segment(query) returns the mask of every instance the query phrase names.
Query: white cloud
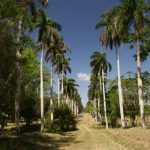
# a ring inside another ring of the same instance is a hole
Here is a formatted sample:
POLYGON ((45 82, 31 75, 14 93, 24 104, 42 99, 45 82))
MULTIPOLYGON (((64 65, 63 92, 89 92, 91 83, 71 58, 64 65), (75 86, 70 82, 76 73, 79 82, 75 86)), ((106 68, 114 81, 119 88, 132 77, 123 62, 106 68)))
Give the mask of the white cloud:
POLYGON ((81 72, 82 73, 78 73, 77 76, 78 80, 85 81, 90 81, 90 74, 85 73, 81 72))

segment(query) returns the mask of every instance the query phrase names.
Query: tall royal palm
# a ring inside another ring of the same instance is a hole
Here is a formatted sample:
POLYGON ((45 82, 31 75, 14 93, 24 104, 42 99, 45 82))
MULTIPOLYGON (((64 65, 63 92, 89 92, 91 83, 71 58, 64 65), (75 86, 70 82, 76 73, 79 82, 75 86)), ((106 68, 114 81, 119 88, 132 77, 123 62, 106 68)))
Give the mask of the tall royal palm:
POLYGON ((60 103, 60 75, 62 72, 62 57, 64 57, 64 54, 61 49, 59 49, 57 55, 56 53, 55 67, 55 72, 56 72, 58 76, 57 81, 58 87, 57 85, 58 90, 58 94, 57 92, 58 96, 58 106, 60 103))
MULTIPOLYGON (((61 47, 63 46, 61 46, 63 42, 61 36, 60 39, 55 41, 52 41, 52 43, 49 43, 50 45, 46 51, 45 60, 50 63, 50 108, 51 116, 51 120, 52 122, 54 118, 53 115, 53 70, 54 66, 56 63, 56 59, 57 55, 59 52, 59 48, 61 47)), ((51 25, 55 28, 60 32, 62 28, 59 24, 53 21, 51 21, 51 25)))
POLYGON ((96 26, 96 30, 97 29, 100 27, 104 27, 104 29, 102 35, 101 34, 100 39, 101 43, 107 47, 109 46, 112 50, 114 45, 116 52, 117 70, 118 84, 119 102, 120 107, 121 123, 122 128, 126 127, 125 126, 124 112, 123 105, 123 97, 121 81, 120 68, 119 50, 119 46, 120 47, 123 40, 122 36, 127 34, 127 25, 126 27, 124 23, 124 28, 120 28, 117 23, 116 20, 116 15, 118 10, 118 6, 116 9, 113 9, 106 13, 102 14, 101 19, 96 26))
MULTIPOLYGON (((64 77, 63 81, 64 87, 64 95, 66 99, 66 104, 68 104, 69 106, 70 101, 69 101, 74 95, 75 90, 76 92, 76 87, 78 87, 78 86, 75 81, 74 79, 69 79, 71 78, 64 77)), ((62 85, 62 80, 61 83, 62 85)))
POLYGON ((145 26, 149 23, 149 19, 146 15, 146 14, 150 9, 150 5, 143 0, 122 0, 121 3, 121 9, 118 15, 120 16, 121 23, 122 22, 128 25, 129 25, 130 29, 129 30, 134 27, 134 29, 133 33, 130 34, 133 35, 133 40, 136 41, 136 47, 137 65, 137 73, 138 89, 139 103, 140 107, 141 121, 142 127, 145 128, 146 124, 145 126, 144 108, 143 91, 143 85, 141 77, 141 60, 140 55, 141 51, 140 48, 142 43, 141 42, 141 36, 145 26), (125 11, 122 11, 123 10, 125 11), (124 17, 121 17, 122 16, 124 17))
POLYGON ((145 15, 149 12, 150 8, 150 4, 145 2, 144 0, 121 0, 121 1, 120 5, 113 8, 113 10, 116 10, 117 8, 117 12, 115 13, 115 17, 114 17, 116 21, 115 21, 117 26, 121 29, 120 30, 127 28, 130 35, 131 36, 128 36, 127 35, 127 39, 125 35, 121 35, 128 41, 128 37, 129 37, 130 42, 133 41, 137 42, 136 43, 136 47, 137 71, 138 91, 139 100, 141 119, 141 123, 143 128, 145 128, 146 124, 145 126, 144 108, 143 91, 143 86, 141 76, 141 60, 140 55, 141 51, 140 46, 141 48, 142 42, 141 44, 142 33, 145 27, 145 26, 149 24, 149 19, 147 15, 145 15), (127 26, 124 26, 125 25, 127 26))
POLYGON ((47 18, 45 14, 41 9, 39 12, 39 20, 37 22, 36 27, 40 28, 39 29, 38 36, 38 42, 40 46, 41 44, 42 52, 41 50, 40 67, 40 81, 41 79, 40 86, 40 91, 41 107, 41 131, 45 130, 44 129, 44 98, 43 81, 43 60, 44 50, 46 50, 50 48, 52 44, 57 43, 59 41, 60 37, 58 30, 55 27, 53 21, 47 18))
POLYGON ((67 57, 63 57, 65 58, 62 58, 62 82, 61 86, 62 84, 61 88, 62 98, 63 96, 63 90, 64 92, 63 81, 64 75, 66 75, 68 71, 70 74, 72 70, 71 70, 69 62, 70 60, 71 59, 67 57))
POLYGON ((74 114, 78 115, 79 113, 79 108, 81 105, 81 98, 77 90, 75 90, 73 94, 73 101, 72 110, 74 113, 74 114))
MULTIPOLYGON (((19 0, 21 1, 16 1, 17 3, 18 16, 15 17, 18 19, 18 28, 17 41, 18 45, 22 44, 20 39, 21 39, 24 28, 25 25, 26 27, 27 28, 31 28, 31 23, 33 20, 31 18, 36 18, 36 8, 41 5, 36 5, 40 2, 43 6, 46 6, 48 4, 48 0, 37 0, 39 1, 33 0, 19 0), (32 14, 32 17, 31 16, 32 14)), ((21 68, 20 64, 21 54, 21 50, 20 46, 18 46, 18 48, 16 50, 16 88, 15 105, 15 118, 16 130, 18 134, 19 130, 19 108, 21 88, 21 68)))
POLYGON ((104 76, 107 74, 108 68, 110 72, 111 70, 111 64, 107 61, 106 57, 106 53, 101 53, 96 51, 96 52, 93 53, 91 57, 91 62, 90 64, 93 69, 92 70, 93 73, 97 75, 99 75, 100 78, 102 78, 103 95, 104 107, 104 111, 105 119, 106 127, 108 130, 108 126, 107 113, 106 100, 105 91, 105 81, 104 76))
POLYGON ((96 73, 95 75, 95 72, 91 74, 90 80, 90 84, 88 88, 88 96, 90 101, 93 101, 93 105, 95 114, 95 119, 97 122, 98 118, 98 114, 99 112, 99 116, 101 119, 100 106, 101 101, 100 97, 101 93, 100 84, 100 79, 96 73), (98 109, 98 113, 97 111, 98 109))
POLYGON ((46 51, 46 55, 45 58, 48 63, 49 60, 50 64, 50 108, 51 116, 51 120, 52 122, 54 118, 53 113, 53 102, 54 104, 53 99, 53 70, 56 58, 56 55, 58 50, 55 46, 50 48, 46 51))

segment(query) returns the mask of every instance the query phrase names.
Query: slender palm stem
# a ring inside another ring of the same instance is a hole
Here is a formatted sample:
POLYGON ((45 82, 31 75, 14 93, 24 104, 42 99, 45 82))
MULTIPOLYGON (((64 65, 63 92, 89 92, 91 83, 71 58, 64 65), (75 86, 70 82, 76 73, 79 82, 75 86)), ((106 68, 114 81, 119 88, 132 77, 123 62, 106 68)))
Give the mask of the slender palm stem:
POLYGON ((41 105, 41 131, 45 130, 44 129, 44 97, 43 84, 43 48, 41 54, 40 67, 40 77, 41 81, 40 86, 40 91, 41 105))
POLYGON ((76 103, 76 115, 80 114, 79 113, 79 108, 77 102, 76 103))
POLYGON ((105 83, 104 75, 104 71, 102 67, 102 78, 103 82, 102 80, 103 84, 103 93, 104 107, 104 113, 105 117, 106 129, 108 129, 108 125, 107 112, 106 102, 105 89, 105 85, 104 81, 105 83))
POLYGON ((146 126, 145 122, 144 109, 143 93, 143 85, 141 77, 141 69, 140 54, 140 42, 141 41, 137 40, 137 73, 138 87, 138 91, 139 101, 140 109, 141 119, 142 127, 145 128, 146 126))
POLYGON ((58 106, 60 103, 60 78, 58 74, 58 106))
POLYGON ((63 95, 63 89, 64 91, 63 86, 63 78, 64 74, 62 70, 62 84, 61 91, 63 95))
POLYGON ((50 105, 51 111, 50 109, 51 115, 51 121, 55 120, 54 119, 53 114, 53 66, 52 64, 50 71, 51 69, 50 74, 51 74, 50 79, 51 77, 50 82, 50 86, 51 94, 50 101, 50 105))
POLYGON ((122 88, 120 74, 120 67, 119 52, 117 44, 116 46, 116 53, 117 67, 118 81, 118 87, 119 101, 120 109, 121 121, 121 125, 123 129, 125 126, 124 112, 123 105, 123 97, 122 88))
MULTIPOLYGON (((99 86, 100 86, 99 99, 99 112, 100 110, 100 108, 101 104, 100 106, 101 96, 102 85, 101 80, 101 73, 99 73, 99 79, 100 77, 99 83, 100 81, 99 86)), ((100 111, 99 113, 100 121, 102 124, 102 116, 100 111)))
POLYGON ((97 101, 95 97, 94 99, 94 105, 95 111, 95 115, 96 123, 98 119, 97 114, 97 101))
POLYGON ((64 72, 62 70, 62 85, 61 89, 62 97, 62 102, 64 102, 64 94, 63 96, 64 92, 64 81, 63 80, 64 76, 64 72))
MULTIPOLYGON (((21 92, 20 94, 21 90, 21 68, 19 59, 20 61, 21 57, 21 54, 20 49, 18 46, 16 53, 17 62, 16 63, 16 87, 17 87, 16 91, 15 106, 15 118, 16 132, 19 133, 20 131, 19 122, 20 112, 19 114, 20 106, 20 96, 21 92)), ((17 41, 19 44, 21 35, 22 29, 22 18, 20 18, 19 21, 18 34, 17 41)))

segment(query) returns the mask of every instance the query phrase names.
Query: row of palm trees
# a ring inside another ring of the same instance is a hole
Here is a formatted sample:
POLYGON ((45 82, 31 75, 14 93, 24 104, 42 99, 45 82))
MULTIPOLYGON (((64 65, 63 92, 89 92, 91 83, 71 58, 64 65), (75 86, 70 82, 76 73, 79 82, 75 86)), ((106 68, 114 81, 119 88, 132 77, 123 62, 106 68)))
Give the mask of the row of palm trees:
MULTIPOLYGON (((106 129, 108 129, 107 109, 106 104, 105 85, 105 76, 106 76, 108 71, 111 71, 111 64, 107 61, 106 57, 106 53, 95 51, 91 56, 91 60, 90 65, 92 68, 90 82, 88 93, 89 99, 94 101, 94 106, 95 108, 99 107, 98 108, 99 115, 96 114, 96 120, 98 116, 102 119, 101 116, 102 118, 100 111, 100 106, 102 105, 102 101, 103 99, 104 114, 106 126, 106 129)), ((96 112, 97 114, 97 109, 96 112)))
POLYGON ((17 24, 18 29, 17 33, 17 37, 16 42, 17 40, 18 47, 16 50, 16 87, 15 104, 15 118, 16 132, 18 133, 20 132, 19 123, 19 119, 20 113, 19 115, 20 108, 19 104, 20 104, 21 84, 21 67, 20 60, 22 56, 22 46, 20 46, 23 35, 23 34, 27 29, 32 30, 34 29, 33 24, 34 23, 35 23, 37 16, 37 11, 39 8, 40 7, 46 7, 48 4, 48 0, 21 0, 19 1, 14 1, 17 7, 16 10, 17 13, 15 14, 18 16, 16 16, 18 23, 17 22, 18 26, 17 24))
POLYGON ((62 97, 63 101, 65 98, 65 101, 64 101, 72 110, 76 115, 79 114, 79 109, 83 109, 82 108, 81 98, 78 92, 77 87, 79 87, 79 86, 74 79, 69 78, 65 77, 63 77, 63 79, 61 81, 61 85, 63 85, 63 90, 62 97))
MULTIPOLYGON (((46 7, 48 3, 48 0, 25 0, 27 1, 22 1, 18 2, 20 7, 22 11, 23 12, 24 12, 25 7, 28 13, 28 17, 26 14, 26 16, 22 13, 20 13, 18 25, 18 36, 17 41, 19 44, 22 37, 22 33, 24 29, 24 19, 28 19, 29 17, 28 23, 30 24, 25 25, 32 29, 30 30, 37 29, 38 29, 37 44, 37 49, 41 51, 40 54, 40 91, 41 113, 41 131, 45 130, 44 129, 44 100, 43 69, 44 61, 49 62, 50 66, 50 105, 51 117, 51 121, 53 121, 53 108, 54 102, 53 93, 53 77, 54 71, 58 76, 58 96, 57 100, 58 100, 57 104, 59 105, 62 102, 66 102, 70 107, 75 114, 78 114, 79 105, 83 105, 81 103, 81 99, 78 92, 76 87, 78 86, 75 82, 75 80, 66 77, 64 76, 68 73, 67 72, 71 73, 70 62, 70 58, 69 58, 65 55, 67 51, 71 50, 70 49, 67 44, 65 44, 64 40, 60 33, 60 32, 62 28, 58 23, 51 19, 47 17, 43 9, 41 9, 42 7, 46 7), (42 4, 41 7, 37 9, 37 4, 39 7, 39 4, 42 4), (61 75, 61 79, 60 81, 60 77, 61 75), (64 101, 64 99, 68 100, 64 101)), ((15 105, 15 120, 17 132, 19 132, 19 112, 20 90, 20 63, 21 62, 17 61, 16 64, 17 76, 16 81, 17 79, 17 87, 15 105)), ((21 59, 21 51, 20 47, 18 47, 17 52, 17 60, 21 59)))
POLYGON ((144 30, 150 25, 148 13, 150 9, 150 4, 145 2, 144 0, 121 0, 119 5, 114 7, 108 11, 102 14, 100 19, 96 26, 96 29, 103 27, 103 31, 101 35, 100 36, 100 43, 106 47, 110 47, 112 50, 114 46, 116 50, 117 71, 118 79, 118 85, 119 101, 120 107, 121 125, 123 129, 125 126, 125 121, 123 103, 123 97, 121 81, 120 74, 120 66, 119 53, 119 49, 122 44, 131 43, 136 46, 136 51, 137 71, 138 95, 140 108, 141 120, 141 124, 144 129, 146 127, 145 123, 144 112, 143 88, 143 85, 141 77, 141 54, 143 49, 141 49, 142 45, 142 41, 143 35, 144 30))
POLYGON ((59 24, 47 18, 44 12, 40 10, 40 17, 38 22, 37 23, 37 27, 39 28, 38 39, 38 43, 39 45, 42 49, 41 53, 40 68, 40 77, 41 81, 40 88, 41 108, 41 131, 45 130, 44 129, 44 100, 43 79, 43 63, 44 49, 45 51, 45 60, 50 63, 50 79, 50 98, 50 104, 51 120, 52 122, 54 118, 53 115, 53 103, 54 105, 53 98, 53 73, 55 72, 57 75, 58 90, 57 95, 58 95, 57 100, 57 104, 60 105, 60 103, 66 102, 70 107, 75 114, 79 113, 78 112, 78 104, 82 103, 80 98, 79 100, 79 95, 77 91, 76 86, 78 86, 75 82, 75 80, 67 78, 64 76, 68 73, 67 72, 71 73, 70 62, 70 58, 69 58, 65 55, 67 51, 69 51, 70 50, 67 44, 65 44, 63 39, 61 35, 60 36, 61 27, 59 24), (63 100, 66 99, 66 101, 63 100), (61 76, 61 81, 60 79, 61 76))

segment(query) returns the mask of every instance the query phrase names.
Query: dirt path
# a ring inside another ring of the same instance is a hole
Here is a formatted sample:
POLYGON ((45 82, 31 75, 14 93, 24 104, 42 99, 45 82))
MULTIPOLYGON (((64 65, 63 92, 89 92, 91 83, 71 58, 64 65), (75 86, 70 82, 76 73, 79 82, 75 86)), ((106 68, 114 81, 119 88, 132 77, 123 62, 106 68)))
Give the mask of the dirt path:
POLYGON ((76 138, 73 143, 71 143, 67 146, 59 149, 64 150, 126 150, 126 149, 122 144, 118 143, 111 137, 107 133, 105 129, 100 130, 92 128, 92 125, 96 123, 95 122, 91 116, 87 114, 85 114, 79 119, 81 119, 78 125, 79 130, 74 133, 76 137, 76 138))
POLYGON ((100 126, 97 126, 96 123, 92 117, 88 114, 84 114, 80 117, 79 118, 80 120, 78 124, 78 128, 79 130, 72 132, 68 132, 60 134, 47 133, 35 132, 26 132, 17 136, 15 134, 11 134, 5 135, 0 137, 0 150, 54 150, 150 150, 150 130, 148 129, 145 130, 138 127, 139 128, 122 129, 116 128, 118 129, 109 129, 107 130, 100 126))

